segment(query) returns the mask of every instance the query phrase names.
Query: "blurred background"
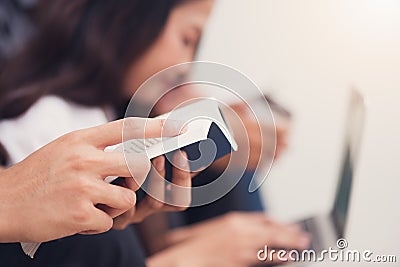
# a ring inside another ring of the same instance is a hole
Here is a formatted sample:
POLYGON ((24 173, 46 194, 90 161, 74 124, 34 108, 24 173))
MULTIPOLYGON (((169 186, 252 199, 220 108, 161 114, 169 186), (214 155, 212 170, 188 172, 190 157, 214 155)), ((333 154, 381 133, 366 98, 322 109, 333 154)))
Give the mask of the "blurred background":
POLYGON ((291 221, 329 210, 333 201, 342 155, 344 127, 350 88, 355 87, 362 91, 367 101, 367 118, 351 203, 350 217, 347 232, 350 248, 369 249, 382 253, 398 253, 400 245, 400 211, 398 207, 400 200, 400 140, 400 104, 400 4, 399 0, 278 0, 254 0, 245 2, 241 0, 218 0, 203 40, 198 59, 215 61, 235 67, 251 77, 257 84, 291 110, 294 115, 288 149, 274 166, 262 189, 265 202, 271 215, 282 220, 291 221))

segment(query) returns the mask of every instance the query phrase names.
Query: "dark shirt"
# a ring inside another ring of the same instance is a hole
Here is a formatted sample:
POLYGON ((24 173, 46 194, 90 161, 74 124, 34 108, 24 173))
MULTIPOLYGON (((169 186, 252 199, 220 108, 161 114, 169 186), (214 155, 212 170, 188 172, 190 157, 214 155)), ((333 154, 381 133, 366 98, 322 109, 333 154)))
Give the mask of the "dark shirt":
MULTIPOLYGON (((192 207, 183 212, 171 214, 170 219, 172 228, 176 227, 196 223, 220 216, 221 215, 234 211, 263 211, 264 209, 263 203, 260 194, 260 190, 250 193, 248 189, 249 184, 253 176, 253 172, 245 172, 241 179, 235 187, 223 197, 213 202, 203 206, 196 207, 192 207)), ((211 169, 206 169, 194 178, 192 183, 193 187, 204 185, 209 183, 216 179, 220 174, 211 169)))
POLYGON ((137 238, 134 228, 128 228, 121 231, 112 230, 106 233, 97 235, 77 235, 42 244, 33 260, 24 254, 19 243, 7 244, 0 244, 0 267, 7 267, 93 267, 140 267, 145 266, 145 259, 142 247, 137 238))

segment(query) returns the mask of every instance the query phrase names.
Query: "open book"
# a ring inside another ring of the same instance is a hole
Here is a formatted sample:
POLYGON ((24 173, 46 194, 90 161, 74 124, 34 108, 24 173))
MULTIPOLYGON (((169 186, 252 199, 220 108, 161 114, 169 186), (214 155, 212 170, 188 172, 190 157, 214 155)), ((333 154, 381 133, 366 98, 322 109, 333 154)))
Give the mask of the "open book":
MULTIPOLYGON (((157 118, 178 120, 186 122, 187 131, 179 136, 171 137, 127 140, 123 143, 112 146, 106 148, 106 151, 119 151, 127 153, 144 153, 151 159, 161 155, 168 155, 180 149, 184 150, 187 154, 191 171, 198 171, 207 167, 215 160, 238 149, 238 145, 234 139, 233 134, 223 116, 218 102, 213 99, 203 99, 193 103, 157 117, 157 118)), ((28 256, 33 257, 41 243, 21 243, 22 249, 28 256)), ((106 182, 110 183, 119 177, 110 176, 105 179, 106 182)), ((167 159, 165 164, 170 164, 167 159)))

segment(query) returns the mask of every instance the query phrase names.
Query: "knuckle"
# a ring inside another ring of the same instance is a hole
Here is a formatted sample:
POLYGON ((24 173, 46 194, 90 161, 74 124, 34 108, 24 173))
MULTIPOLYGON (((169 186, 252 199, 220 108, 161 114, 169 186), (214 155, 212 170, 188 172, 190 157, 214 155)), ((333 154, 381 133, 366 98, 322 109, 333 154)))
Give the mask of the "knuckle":
POLYGON ((90 220, 90 216, 88 211, 87 210, 86 205, 82 204, 79 204, 77 208, 72 214, 72 220, 75 224, 83 226, 87 225, 90 220))
MULTIPOLYGON (((136 199, 136 195, 135 192, 134 192, 130 190, 132 192, 129 194, 125 194, 124 201, 124 206, 125 206, 129 209, 130 209, 135 206, 137 198, 136 199)), ((125 189, 128 190, 130 189, 125 189)))
POLYGON ((107 163, 105 159, 101 154, 95 153, 92 150, 91 153, 87 155, 87 157, 80 156, 81 161, 83 161, 85 165, 90 166, 97 166, 104 165, 107 163))
POLYGON ((80 172, 85 170, 86 166, 84 162, 80 160, 77 160, 75 157, 72 164, 73 171, 74 170, 80 172))
POLYGON ((82 134, 82 130, 78 130, 73 132, 68 133, 63 136, 64 141, 69 144, 75 144, 81 142, 83 133, 82 134))
POLYGON ((81 153, 77 152, 79 151, 71 150, 73 151, 70 151, 67 161, 72 170, 77 171, 79 172, 84 170, 86 166, 83 158, 81 153))
POLYGON ((105 164, 105 160, 99 155, 95 153, 85 153, 85 152, 81 150, 79 151, 71 151, 68 160, 73 170, 80 172, 85 171, 89 171, 95 169, 96 166, 101 166, 105 164))
POLYGON ((89 179, 85 176, 78 176, 75 182, 75 191, 79 194, 85 197, 92 194, 94 190, 97 190, 91 181, 91 179, 89 179))
POLYGON ((79 130, 74 133, 76 133, 78 138, 79 138, 80 142, 82 142, 82 138, 83 139, 87 141, 97 136, 102 135, 103 128, 101 127, 90 127, 90 128, 79 130))
POLYGON ((104 134, 102 133, 103 129, 99 127, 92 127, 91 129, 90 127, 90 132, 88 132, 88 135, 92 136, 96 136, 104 134))
POLYGON ((135 117, 128 117, 123 119, 123 123, 124 129, 134 129, 138 128, 138 124, 140 124, 141 118, 135 117))

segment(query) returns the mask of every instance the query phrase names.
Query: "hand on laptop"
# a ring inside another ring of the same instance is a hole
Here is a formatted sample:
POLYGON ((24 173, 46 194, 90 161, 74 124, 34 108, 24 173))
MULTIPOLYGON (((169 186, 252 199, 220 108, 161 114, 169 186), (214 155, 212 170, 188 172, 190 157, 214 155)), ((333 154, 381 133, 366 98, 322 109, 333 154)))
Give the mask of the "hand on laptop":
POLYGON ((273 261, 260 262, 257 257, 257 251, 264 249, 265 245, 272 249, 276 248, 289 250, 294 249, 302 250, 308 248, 310 243, 310 236, 300 230, 299 226, 281 224, 269 219, 264 213, 256 213, 236 212, 202 223, 172 231, 167 238, 172 246, 165 250, 151 257, 148 261, 148 266, 177 266, 180 264, 183 266, 250 266, 262 263, 272 264, 285 263, 274 258, 273 261))

